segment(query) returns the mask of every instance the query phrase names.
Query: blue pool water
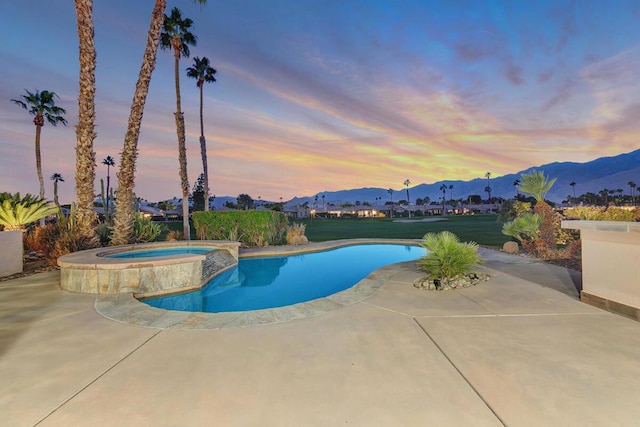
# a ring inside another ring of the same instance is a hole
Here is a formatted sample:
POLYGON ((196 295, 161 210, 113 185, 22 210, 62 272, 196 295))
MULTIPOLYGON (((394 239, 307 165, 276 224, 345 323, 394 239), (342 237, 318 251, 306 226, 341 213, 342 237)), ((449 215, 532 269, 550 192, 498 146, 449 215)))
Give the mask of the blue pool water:
POLYGON ((216 248, 206 247, 180 247, 172 248, 168 248, 164 248, 143 250, 136 250, 113 254, 107 255, 105 256, 109 258, 135 258, 154 257, 174 255, 185 254, 204 254, 212 251, 216 248))
POLYGON ((377 244, 349 246, 321 252, 282 257, 247 258, 239 260, 238 266, 215 277, 204 287, 200 290, 178 295, 150 299, 143 301, 154 307, 172 310, 203 312, 220 312, 245 311, 285 306, 328 296, 351 287, 375 270, 389 264, 415 260, 426 254, 422 247, 403 245, 377 244))

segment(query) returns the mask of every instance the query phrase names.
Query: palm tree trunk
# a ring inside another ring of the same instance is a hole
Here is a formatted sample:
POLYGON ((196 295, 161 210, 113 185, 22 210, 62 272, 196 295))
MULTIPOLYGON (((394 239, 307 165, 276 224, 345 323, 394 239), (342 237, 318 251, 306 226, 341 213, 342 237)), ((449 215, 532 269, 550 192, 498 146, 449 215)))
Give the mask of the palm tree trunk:
POLYGON ((80 70, 78 104, 78 123, 76 129, 76 195, 78 202, 76 213, 76 223, 80 233, 98 243, 97 236, 94 230, 94 224, 97 218, 94 208, 95 154, 93 150, 93 144, 96 137, 95 128, 95 95, 96 87, 95 83, 96 53, 94 39, 93 15, 92 0, 75 0, 79 41, 79 54, 80 70))
POLYGON ((204 207, 204 211, 209 211, 209 201, 208 203, 209 195, 208 168, 207 159, 206 140, 204 135, 203 114, 203 91, 204 81, 200 85, 200 125, 201 133, 199 141, 200 143, 202 163, 203 163, 203 171, 204 179, 203 186, 205 202, 204 207))
POLYGON ((111 243, 114 245, 127 244, 131 238, 133 226, 133 215, 135 166, 137 157, 137 146, 145 103, 148 92, 152 74, 155 67, 157 51, 166 7, 166 0, 156 0, 154 6, 143 59, 132 103, 127 132, 125 136, 118 175, 118 188, 116 193, 117 199, 116 211, 114 219, 114 232, 111 243))
POLYGON ((42 126, 36 124, 35 147, 36 165, 37 177, 38 175, 40 189, 39 190, 39 197, 44 200, 45 196, 44 182, 43 177, 41 163, 41 147, 40 149, 41 130, 42 126))
MULTIPOLYGON (((41 155, 40 142, 41 130, 42 126, 38 124, 36 126, 35 145, 36 165, 36 169, 40 187, 39 192, 40 199, 44 200, 45 194, 44 183, 41 164, 41 155)), ((41 227, 45 225, 45 218, 41 218, 39 222, 41 227)))
POLYGON ((189 205, 188 201, 189 193, 189 184, 187 170, 187 165, 184 116, 181 110, 180 83, 179 74, 179 65, 180 49, 174 45, 175 67, 174 66, 176 94, 176 113, 174 113, 176 124, 178 143, 179 167, 179 174, 181 182, 182 194, 183 235, 186 240, 190 240, 189 213, 189 205))

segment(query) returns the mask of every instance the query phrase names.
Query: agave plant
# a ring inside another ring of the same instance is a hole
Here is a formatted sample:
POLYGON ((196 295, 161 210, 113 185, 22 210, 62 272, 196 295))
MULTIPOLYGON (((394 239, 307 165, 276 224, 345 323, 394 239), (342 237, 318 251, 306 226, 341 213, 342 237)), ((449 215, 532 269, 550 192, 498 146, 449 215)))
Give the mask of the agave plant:
POLYGON ((24 230, 27 225, 57 212, 57 206, 50 204, 45 200, 38 199, 28 194, 23 198, 20 198, 19 192, 13 195, 4 192, 1 196, 2 203, 0 205, 0 223, 4 228, 5 231, 9 231, 24 230))
POLYGON ((418 265, 427 272, 430 279, 436 279, 443 280, 447 282, 457 276, 471 272, 474 266, 482 263, 477 252, 478 244, 474 242, 461 243, 456 235, 448 231, 444 231, 440 233, 428 233, 424 236, 420 245, 426 249, 428 254, 418 260, 418 265))

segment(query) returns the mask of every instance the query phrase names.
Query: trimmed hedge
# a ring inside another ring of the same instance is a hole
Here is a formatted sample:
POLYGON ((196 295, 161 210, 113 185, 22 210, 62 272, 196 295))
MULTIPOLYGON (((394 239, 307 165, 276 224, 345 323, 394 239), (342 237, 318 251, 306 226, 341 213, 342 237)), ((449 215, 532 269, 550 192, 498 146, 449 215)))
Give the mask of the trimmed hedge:
POLYGON ((277 245, 282 243, 288 221, 283 212, 247 210, 245 211, 237 211, 217 212, 213 211, 192 213, 192 217, 198 238, 202 240, 227 240, 240 241, 243 245, 258 247, 272 245, 277 245))

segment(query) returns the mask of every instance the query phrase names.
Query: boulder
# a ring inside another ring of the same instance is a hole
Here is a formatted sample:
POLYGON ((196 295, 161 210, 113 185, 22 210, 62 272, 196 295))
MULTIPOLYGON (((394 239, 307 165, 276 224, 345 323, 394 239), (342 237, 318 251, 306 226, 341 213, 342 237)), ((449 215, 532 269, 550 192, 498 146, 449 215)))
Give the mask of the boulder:
POLYGON ((509 242, 504 243, 503 248, 502 248, 505 253, 513 254, 517 254, 519 251, 519 247, 517 242, 511 241, 507 241, 509 242))

